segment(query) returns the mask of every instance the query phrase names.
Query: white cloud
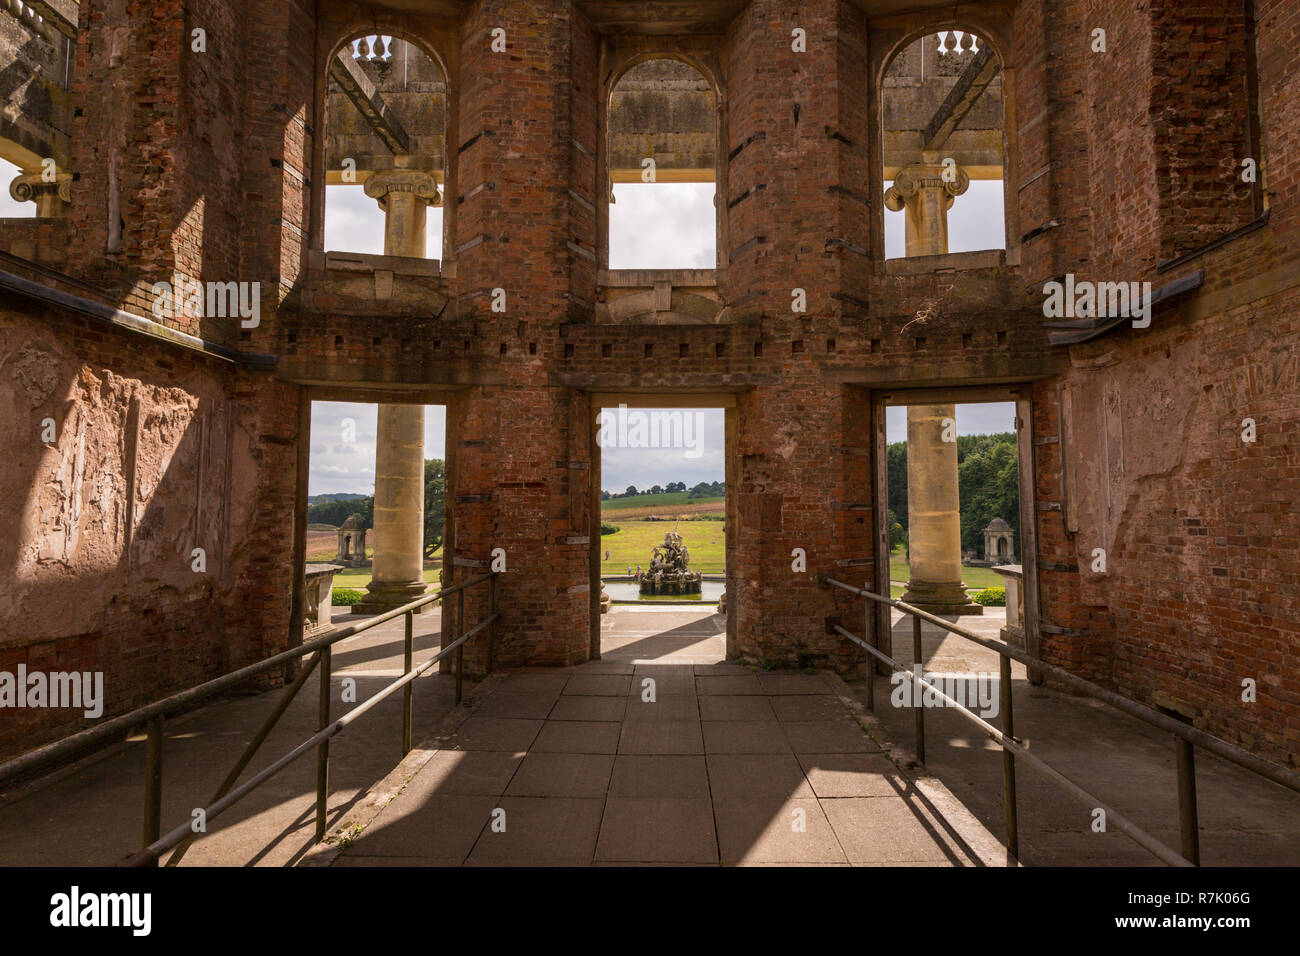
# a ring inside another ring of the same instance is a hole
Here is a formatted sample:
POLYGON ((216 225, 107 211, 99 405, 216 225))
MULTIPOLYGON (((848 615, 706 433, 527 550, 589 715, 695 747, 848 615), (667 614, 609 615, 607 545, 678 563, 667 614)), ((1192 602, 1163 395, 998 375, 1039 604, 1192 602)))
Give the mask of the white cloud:
POLYGON ((716 268, 716 213, 714 205, 715 185, 710 183, 619 183, 614 185, 615 202, 609 206, 609 268, 616 269, 716 268))
MULTIPOLYGON (((971 180, 967 192, 956 198, 952 207, 948 212, 949 252, 953 253, 1005 248, 1005 218, 1002 180, 971 180)), ((885 233, 886 259, 905 257, 905 214, 902 210, 895 212, 885 208, 885 233)), ((887 190, 893 183, 888 180, 883 187, 887 190)))
POLYGON ((19 202, 13 199, 9 192, 9 184, 23 172, 20 168, 4 159, 0 159, 0 218, 36 218, 36 204, 32 202, 19 202))
POLYGON ((702 481, 713 482, 723 480, 725 476, 724 409, 637 409, 637 411, 677 411, 689 414, 699 413, 702 426, 698 434, 698 457, 687 457, 695 454, 695 450, 683 448, 629 448, 609 447, 601 449, 601 485, 604 490, 622 492, 631 484, 640 489, 681 481, 689 488, 702 481))
MULTIPOLYGON (((377 405, 360 403, 314 402, 312 408, 312 436, 309 475, 309 495, 332 493, 372 494, 377 433, 377 405), (355 441, 344 441, 345 419, 351 419, 355 429, 355 441)), ((425 458, 445 458, 445 405, 425 406, 425 458)))
MULTIPOLYGON (((1015 432, 1015 404, 1010 402, 1000 403, 973 403, 956 405, 956 415, 957 431, 959 435, 976 435, 1015 432)), ((902 406, 890 406, 886 413, 887 439, 889 443, 907 441, 906 417, 906 408, 902 406)))
MULTIPOLYGON (((324 248, 328 251, 335 251, 374 254, 383 254, 385 213, 380 209, 376 200, 366 196, 361 185, 326 185, 326 198, 324 248)), ((426 258, 441 259, 442 249, 443 212, 441 207, 430 207, 427 211, 426 234, 426 258)))

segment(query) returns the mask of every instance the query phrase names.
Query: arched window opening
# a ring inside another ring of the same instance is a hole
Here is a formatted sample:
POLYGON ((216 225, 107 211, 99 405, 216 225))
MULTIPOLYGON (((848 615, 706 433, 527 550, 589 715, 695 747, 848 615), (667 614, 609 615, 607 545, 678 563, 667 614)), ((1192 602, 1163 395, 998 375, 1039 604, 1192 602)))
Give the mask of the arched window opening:
POLYGON ((692 65, 673 58, 654 58, 634 65, 621 76, 611 91, 608 116, 609 213, 608 266, 612 269, 713 269, 717 263, 716 167, 717 163, 717 103, 709 80, 692 65))
POLYGON ((445 185, 446 78, 439 64, 416 45, 391 35, 359 36, 344 44, 330 63, 325 106, 325 160, 326 168, 324 244, 325 250, 441 259, 443 244, 442 193, 445 185))
POLYGON ((0 63, 5 64, 0 90, 0 218, 64 218, 71 202, 71 159, 72 91, 78 26, 76 4, 34 5, 13 1, 0 2, 0 63))
POLYGON ((899 51, 886 67, 882 97, 886 259, 1006 248, 1004 103, 1002 65, 993 47, 977 34, 960 30, 942 30, 922 36, 899 51))

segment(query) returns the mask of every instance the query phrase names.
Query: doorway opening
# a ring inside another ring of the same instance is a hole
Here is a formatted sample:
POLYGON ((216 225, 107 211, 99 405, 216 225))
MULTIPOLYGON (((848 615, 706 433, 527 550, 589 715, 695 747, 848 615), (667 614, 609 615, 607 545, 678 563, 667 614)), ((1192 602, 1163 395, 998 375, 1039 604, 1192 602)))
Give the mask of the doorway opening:
MULTIPOLYGON (((312 401, 305 559, 307 583, 304 630, 307 637, 334 624, 347 624, 410 602, 427 593, 440 577, 445 519, 446 460, 446 408, 438 405, 312 401)), ((430 605, 417 618, 416 629, 431 648, 437 644, 439 606, 430 605)), ((402 639, 403 622, 400 617, 367 633, 366 645, 402 639)))
POLYGON ((727 409, 688 402, 665 408, 665 396, 646 396, 643 403, 627 397, 604 400, 594 406, 598 463, 594 471, 594 494, 599 499, 600 535, 593 548, 593 589, 600 589, 600 619, 593 622, 593 657, 631 663, 718 663, 726 657, 726 599, 728 504, 726 465, 727 409))

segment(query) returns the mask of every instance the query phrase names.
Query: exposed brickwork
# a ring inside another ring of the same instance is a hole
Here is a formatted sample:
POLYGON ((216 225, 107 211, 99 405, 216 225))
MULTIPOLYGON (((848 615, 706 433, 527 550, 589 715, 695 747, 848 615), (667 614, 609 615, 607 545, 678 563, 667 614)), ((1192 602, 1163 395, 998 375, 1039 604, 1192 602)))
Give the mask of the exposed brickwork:
MULTIPOLYGON (((1236 178, 1250 115, 1245 4, 1049 0, 959 5, 960 23, 916 13, 871 20, 849 0, 751 1, 728 22, 677 37, 603 31, 594 8, 561 0, 476 0, 457 17, 402 13, 340 1, 268 0, 250 17, 242 2, 87 0, 76 62, 73 205, 66 225, 16 225, 2 240, 13 253, 72 274, 40 281, 147 315, 150 283, 173 275, 263 283, 262 326, 177 319, 174 328, 280 359, 274 372, 254 373, 35 305, 2 305, 5 357, 32 341, 55 357, 65 399, 111 377, 93 433, 104 449, 118 439, 136 393, 167 407, 226 409, 229 441, 194 458, 203 431, 179 424, 155 449, 167 479, 142 500, 162 509, 153 557, 136 569, 115 538, 64 566, 36 565, 43 603, 76 589, 87 597, 40 635, 5 633, 0 669, 18 660, 98 663, 111 670, 117 710, 282 647, 288 627, 299 395, 382 399, 385 387, 448 405, 448 586, 482 572, 494 547, 507 550, 496 662, 571 664, 589 655, 599 455, 592 438, 592 394, 699 393, 727 401, 729 650, 766 660, 861 669, 862 657, 824 627, 828 617, 861 629, 862 602, 818 586, 821 574, 876 583, 875 399, 901 389, 1030 383, 1042 656, 1285 761, 1297 751, 1297 404, 1295 260, 1299 254, 1300 14, 1287 0, 1257 0, 1259 115, 1271 221, 1266 226, 1164 274, 1157 267, 1255 219, 1256 195, 1236 178), (715 83, 720 116, 718 325, 598 325, 605 200, 601 111, 612 79, 631 59, 656 53, 684 55, 715 83), (883 263, 878 83, 888 55, 929 28, 977 29, 1008 69, 1008 177, 1015 200, 1005 256, 920 272, 883 263), (443 269, 397 269, 383 298, 376 270, 325 269, 321 246, 324 179, 321 110, 325 57, 357 33, 396 33, 427 49, 448 75, 443 269), (1202 288, 1158 309, 1150 330, 1123 328, 1086 346, 1051 348, 1042 327, 1042 283, 1060 274, 1161 284, 1203 268, 1202 288), (171 567, 191 519, 200 460, 231 470, 232 485, 209 496, 228 524, 218 578, 200 584, 171 567), (1260 703, 1240 704, 1241 678, 1259 681, 1260 703), (190 51, 190 30, 207 29, 208 54, 190 51), (1240 443, 1244 417, 1256 419, 1259 442, 1240 443), (792 549, 806 549, 808 574, 791 573, 792 549), (1091 572, 1093 548, 1107 550, 1108 572, 1091 572), (1091 51, 1091 30, 1107 30, 1107 53, 1091 51), (110 208, 120 209, 121 243, 113 250, 110 208), (808 312, 791 312, 792 289, 806 291, 808 312), (506 30, 507 52, 489 49, 493 28, 506 30), (806 31, 807 52, 791 50, 792 28, 806 31), (490 309, 495 288, 506 290, 506 312, 490 309)), ((30 519, 26 501, 49 465, 32 449, 5 467, 9 527, 30 519)), ((465 623, 481 618, 484 592, 467 597, 465 623)), ((47 737, 74 725, 48 723, 21 731, 47 737)), ((38 548, 45 530, 25 526, 24 548, 38 548)), ((470 647, 466 666, 481 671, 485 649, 470 647)), ((8 363, 0 386, 19 394, 8 363)), ((33 429, 20 414, 13 440, 33 429)))

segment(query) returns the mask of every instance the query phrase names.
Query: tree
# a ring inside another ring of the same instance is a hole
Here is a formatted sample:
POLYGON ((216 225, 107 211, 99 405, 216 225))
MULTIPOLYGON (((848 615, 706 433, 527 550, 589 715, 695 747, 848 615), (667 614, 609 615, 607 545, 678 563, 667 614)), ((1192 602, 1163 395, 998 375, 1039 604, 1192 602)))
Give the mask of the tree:
POLYGON ((307 520, 309 524, 326 524, 340 526, 352 515, 356 515, 364 528, 373 528, 373 495, 362 498, 319 502, 308 507, 307 520))
POLYGON ((906 442, 898 442, 889 445, 887 449, 888 508, 894 515, 906 533, 908 526, 907 447, 906 442))
POLYGON ((601 501, 610 500, 611 496, 610 492, 602 489, 601 494, 601 501))
POLYGON ((424 530, 424 556, 430 559, 443 543, 444 523, 444 510, 446 486, 445 461, 440 459, 426 459, 425 463, 424 530))
POLYGON ((656 495, 664 493, 664 489, 660 485, 656 484, 657 485, 652 486, 648 493, 656 495))
MULTIPOLYGON (((997 433, 986 435, 961 435, 957 440, 959 501, 962 550, 983 551, 983 529, 997 516, 1006 520, 1019 540, 1019 484, 1016 437, 1014 433, 997 433)), ((891 547, 896 544, 892 530, 895 521, 901 526, 905 542, 908 528, 907 445, 904 441, 887 446, 888 507, 891 517, 891 547)))
POLYGON ((963 550, 983 551, 985 527, 996 517, 1006 520, 1019 541, 1019 481, 1016 446, 1013 434, 976 437, 990 441, 980 443, 969 451, 958 467, 959 494, 961 505, 961 537, 963 550))
POLYGON ((898 520, 896 513, 891 508, 888 513, 889 540, 891 553, 898 548, 906 544, 907 538, 907 533, 903 526, 898 520))
POLYGON ((626 490, 625 496, 629 497, 633 497, 638 495, 639 493, 637 489, 634 485, 629 485, 626 490))

